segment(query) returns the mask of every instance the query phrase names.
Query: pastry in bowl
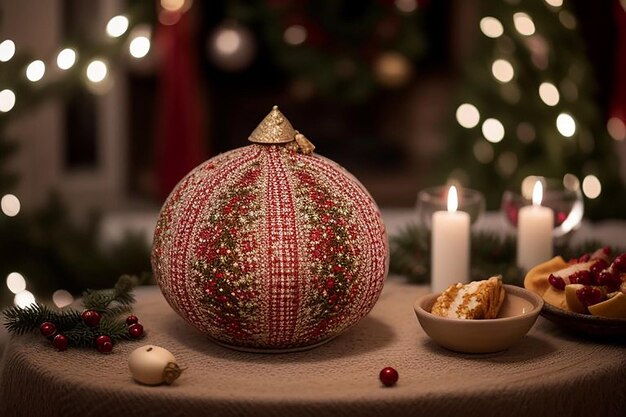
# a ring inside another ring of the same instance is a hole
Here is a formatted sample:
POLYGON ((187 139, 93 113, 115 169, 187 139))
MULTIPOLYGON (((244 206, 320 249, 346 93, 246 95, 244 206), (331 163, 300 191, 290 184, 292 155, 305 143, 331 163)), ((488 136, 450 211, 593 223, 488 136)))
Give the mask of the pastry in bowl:
POLYGON ((431 339, 441 346, 454 351, 468 353, 489 353, 504 350, 519 342, 534 324, 544 304, 540 296, 532 292, 516 286, 502 285, 501 277, 497 276, 488 279, 467 284, 454 284, 442 293, 433 293, 424 295, 417 299, 414 305, 414 311, 423 330, 431 339))
POLYGON ((437 298, 432 308, 431 313, 438 316, 451 318, 464 319, 493 319, 497 317, 505 297, 505 292, 502 285, 502 276, 500 275, 481 281, 474 281, 468 284, 457 283, 450 286, 437 298))

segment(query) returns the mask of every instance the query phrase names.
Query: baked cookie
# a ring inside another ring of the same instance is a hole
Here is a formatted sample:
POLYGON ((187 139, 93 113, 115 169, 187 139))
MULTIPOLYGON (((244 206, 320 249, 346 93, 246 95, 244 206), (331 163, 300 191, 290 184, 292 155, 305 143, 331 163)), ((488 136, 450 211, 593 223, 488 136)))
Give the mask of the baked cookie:
POLYGON ((502 285, 502 276, 498 275, 482 281, 476 281, 466 284, 459 283, 451 285, 436 300, 431 310, 432 314, 444 317, 462 319, 491 319, 496 318, 498 314, 505 297, 505 291, 502 285))

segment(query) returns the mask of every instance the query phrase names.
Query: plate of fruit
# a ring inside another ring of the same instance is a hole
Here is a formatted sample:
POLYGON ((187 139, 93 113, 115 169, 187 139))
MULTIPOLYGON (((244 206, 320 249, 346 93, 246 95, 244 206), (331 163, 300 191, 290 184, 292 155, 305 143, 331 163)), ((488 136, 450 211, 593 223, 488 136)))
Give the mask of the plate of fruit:
POLYGON ((534 267, 525 276, 524 287, 542 296, 545 302, 541 315, 550 320, 570 330, 588 335, 603 336, 626 336, 626 253, 613 257, 609 248, 602 248, 566 262, 560 255, 534 267))

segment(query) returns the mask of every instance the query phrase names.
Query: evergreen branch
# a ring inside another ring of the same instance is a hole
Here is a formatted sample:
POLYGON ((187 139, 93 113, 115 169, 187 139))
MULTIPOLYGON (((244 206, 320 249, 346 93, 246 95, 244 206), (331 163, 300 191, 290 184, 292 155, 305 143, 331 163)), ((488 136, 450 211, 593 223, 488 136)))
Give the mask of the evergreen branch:
POLYGON ((72 328, 76 322, 81 320, 80 312, 71 309, 63 310, 53 310, 49 307, 38 303, 23 308, 16 306, 10 307, 3 312, 4 320, 4 324, 8 331, 20 335, 32 331, 44 322, 53 322, 60 331, 72 328))
POLYGON ((132 312, 132 308, 128 305, 119 305, 108 308, 106 311, 103 312, 103 317, 106 317, 111 319, 116 318, 123 314, 128 315, 132 312))
MULTIPOLYGON (((514 236, 505 236, 492 232, 471 232, 471 261, 470 280, 481 280, 493 275, 502 274, 505 282, 510 284, 522 285, 524 274, 516 265, 516 242, 514 236)), ((422 284, 430 282, 431 257, 430 240, 430 233, 427 229, 416 224, 409 224, 397 234, 390 238, 390 273, 406 277, 409 281, 422 284)), ((589 240, 576 245, 570 245, 563 243, 555 245, 555 253, 561 255, 566 261, 572 258, 578 258, 581 254, 594 252, 597 248, 605 246, 595 240, 589 240)), ((622 248, 612 248, 613 253, 624 253, 622 248)))
POLYGON ((92 328, 88 326, 82 322, 76 324, 73 328, 68 330, 63 333, 68 339, 68 346, 85 347, 93 347, 95 343, 95 339, 100 335, 100 330, 97 328, 92 328))
POLYGON ((113 342, 124 340, 133 340, 124 316, 131 312, 131 304, 135 301, 132 291, 137 284, 137 278, 129 276, 121 276, 113 289, 95 291, 91 290, 85 291, 83 303, 86 309, 100 311, 101 317, 98 326, 94 327, 88 326, 83 319, 81 311, 70 309, 59 310, 37 303, 23 308, 16 306, 6 309, 3 313, 5 326, 9 332, 20 335, 33 331, 45 322, 51 322, 56 328, 56 334, 62 334, 67 338, 68 346, 81 347, 94 347, 97 338, 102 335, 109 336, 113 342))
POLYGON ((135 340, 129 333, 127 323, 122 319, 115 319, 110 316, 104 316, 100 324, 99 329, 100 334, 105 334, 109 336, 112 341, 129 340, 135 340))
POLYGON ((124 275, 119 278, 114 288, 114 301, 124 305, 128 305, 134 303, 135 300, 132 292, 134 288, 138 285, 138 278, 134 276, 124 275))
POLYGON ((83 303, 86 309, 93 310, 100 312, 105 312, 111 303, 116 302, 126 306, 134 303, 135 299, 132 292, 138 281, 137 277, 126 275, 122 275, 117 282, 112 290, 99 290, 101 291, 88 290, 83 293, 83 303))

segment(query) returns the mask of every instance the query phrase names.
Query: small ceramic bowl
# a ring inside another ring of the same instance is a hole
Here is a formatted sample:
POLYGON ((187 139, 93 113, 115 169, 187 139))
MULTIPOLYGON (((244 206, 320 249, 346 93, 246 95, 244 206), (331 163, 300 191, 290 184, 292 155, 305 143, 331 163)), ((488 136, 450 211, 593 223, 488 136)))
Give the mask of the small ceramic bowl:
POLYGON ((438 344, 453 351, 468 353, 491 353, 507 349, 519 341, 533 326, 543 306, 543 299, 537 295, 522 288, 510 285, 504 285, 506 296, 497 319, 474 320, 456 319, 442 317, 431 314, 431 308, 440 293, 433 293, 423 296, 416 300, 414 307, 417 318, 425 332, 438 344))

